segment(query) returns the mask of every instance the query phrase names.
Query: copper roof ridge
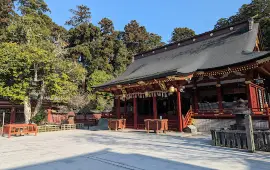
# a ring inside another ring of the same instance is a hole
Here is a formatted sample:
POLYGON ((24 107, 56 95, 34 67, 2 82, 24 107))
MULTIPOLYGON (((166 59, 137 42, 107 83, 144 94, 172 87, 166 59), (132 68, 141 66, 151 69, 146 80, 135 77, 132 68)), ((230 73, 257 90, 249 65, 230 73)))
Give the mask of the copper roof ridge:
MULTIPOLYGON (((178 46, 176 48, 185 46, 180 44, 183 43, 184 43, 189 41, 193 39, 193 42, 186 45, 192 44, 198 42, 197 40, 196 42, 196 38, 202 37, 209 34, 219 32, 223 30, 243 24, 249 24, 249 20, 244 20, 239 22, 238 22, 234 24, 229 25, 218 29, 213 29, 213 30, 202 33, 179 41, 167 44, 163 46, 152 49, 141 53, 137 54, 134 56, 135 60, 143 57, 150 56, 156 54, 156 52, 155 51, 163 49, 168 50, 166 49, 170 50, 175 49, 175 48, 174 48, 168 49, 168 47, 172 47, 176 45, 178 46)), ((204 40, 209 39, 214 37, 210 35, 209 38, 207 38, 204 40)), ((163 50, 162 52, 164 52, 163 50)), ((160 51, 159 53, 161 53, 160 51)))

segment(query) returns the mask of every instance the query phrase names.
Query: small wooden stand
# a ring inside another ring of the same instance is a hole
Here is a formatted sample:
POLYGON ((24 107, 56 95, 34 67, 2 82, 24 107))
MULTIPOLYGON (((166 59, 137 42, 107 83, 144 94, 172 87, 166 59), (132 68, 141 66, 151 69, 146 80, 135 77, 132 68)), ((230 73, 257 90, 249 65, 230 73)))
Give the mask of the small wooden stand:
POLYGON ((108 122, 108 126, 109 130, 113 130, 117 131, 119 129, 124 130, 126 126, 126 119, 109 119, 108 122))
POLYGON ((156 133, 162 133, 160 132, 166 133, 167 130, 168 132, 168 119, 146 119, 144 120, 145 124, 145 128, 148 134, 150 130, 152 130, 156 133))

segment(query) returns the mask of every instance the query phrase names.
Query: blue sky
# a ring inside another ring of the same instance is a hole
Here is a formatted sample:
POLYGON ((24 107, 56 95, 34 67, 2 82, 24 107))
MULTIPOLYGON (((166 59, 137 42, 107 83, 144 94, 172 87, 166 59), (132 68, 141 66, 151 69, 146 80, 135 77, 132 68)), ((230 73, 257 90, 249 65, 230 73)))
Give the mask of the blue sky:
POLYGON ((228 17, 236 13, 241 6, 243 4, 252 2, 250 0, 45 0, 52 12, 50 15, 57 24, 64 26, 65 21, 68 20, 71 15, 69 9, 77 7, 76 5, 84 4, 91 8, 92 16, 92 23, 97 24, 102 18, 106 17, 112 20, 117 30, 123 30, 125 25, 131 20, 135 19, 142 25, 146 27, 148 31, 161 35, 164 42, 167 42, 170 38, 172 32, 175 27, 188 27, 194 30, 198 34, 212 30, 217 20, 222 17, 228 17))

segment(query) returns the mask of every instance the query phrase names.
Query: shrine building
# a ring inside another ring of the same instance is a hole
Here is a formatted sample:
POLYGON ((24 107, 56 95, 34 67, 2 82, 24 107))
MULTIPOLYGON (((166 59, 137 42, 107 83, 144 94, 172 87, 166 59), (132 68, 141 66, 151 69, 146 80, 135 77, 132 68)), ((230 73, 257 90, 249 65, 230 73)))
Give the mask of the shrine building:
POLYGON ((144 128, 144 119, 168 119, 169 130, 183 131, 184 128, 193 123, 197 124, 205 122, 205 126, 210 126, 213 119, 217 124, 233 119, 235 115, 233 114, 236 103, 240 100, 245 103, 246 107, 251 110, 253 119, 257 120, 265 126, 270 127, 269 101, 270 69, 270 52, 265 50, 261 40, 263 35, 261 34, 259 25, 251 19, 223 28, 204 33, 178 42, 173 43, 136 55, 133 61, 122 75, 102 85, 95 87, 97 91, 113 93, 115 99, 114 116, 118 118, 125 118, 127 122, 127 127, 138 129, 144 128))

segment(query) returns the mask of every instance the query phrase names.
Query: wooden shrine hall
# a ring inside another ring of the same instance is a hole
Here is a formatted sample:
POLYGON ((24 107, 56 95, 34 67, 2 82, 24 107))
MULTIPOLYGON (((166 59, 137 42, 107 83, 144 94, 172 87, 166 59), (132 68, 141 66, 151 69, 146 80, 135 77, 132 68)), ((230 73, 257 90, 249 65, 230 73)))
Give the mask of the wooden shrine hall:
POLYGON ((245 21, 223 28, 204 33, 185 40, 170 44, 136 55, 133 61, 124 73, 115 79, 94 88, 99 91, 113 93, 115 97, 115 105, 114 113, 117 118, 125 118, 127 122, 127 127, 138 128, 144 128, 144 119, 168 119, 169 129, 181 131, 186 127, 192 123, 193 119, 226 119, 230 119, 234 118, 233 112, 237 102, 242 101, 247 108, 251 109, 253 118, 264 120, 270 128, 269 99, 270 71, 270 52, 264 51, 264 47, 261 41, 261 35, 259 24, 250 19, 249 21, 245 21))

